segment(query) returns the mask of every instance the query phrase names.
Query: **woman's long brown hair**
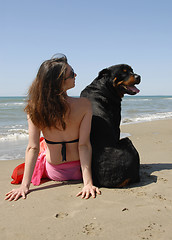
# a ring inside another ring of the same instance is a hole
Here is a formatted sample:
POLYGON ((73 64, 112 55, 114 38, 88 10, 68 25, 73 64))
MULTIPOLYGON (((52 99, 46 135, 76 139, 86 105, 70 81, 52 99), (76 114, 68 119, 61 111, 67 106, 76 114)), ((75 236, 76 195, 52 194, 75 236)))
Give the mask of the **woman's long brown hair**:
POLYGON ((29 89, 28 94, 28 99, 27 104, 24 110, 28 114, 35 126, 36 126, 40 129, 55 127, 56 128, 65 130, 66 126, 65 120, 65 116, 69 107, 69 106, 66 100, 66 96, 63 92, 62 86, 65 79, 66 74, 67 66, 68 65, 66 56, 63 56, 59 58, 53 58, 42 63, 39 69, 36 77, 29 89))

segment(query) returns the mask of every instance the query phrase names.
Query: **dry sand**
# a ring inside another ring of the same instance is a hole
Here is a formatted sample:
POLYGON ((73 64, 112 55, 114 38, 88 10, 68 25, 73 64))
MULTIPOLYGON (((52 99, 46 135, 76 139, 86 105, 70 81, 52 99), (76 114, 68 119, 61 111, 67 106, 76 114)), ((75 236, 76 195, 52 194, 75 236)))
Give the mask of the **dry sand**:
POLYGON ((0 161, 0 240, 7 240, 11 239, 16 240, 63 240, 93 239, 120 240, 138 240, 142 239, 159 240, 168 240, 172 239, 172 139, 172 119, 166 120, 126 125, 121 126, 122 133, 131 133, 130 138, 139 152, 141 160, 141 182, 133 185, 127 188, 117 189, 109 189, 101 188, 102 194, 95 199, 84 200, 74 197, 82 187, 82 183, 61 185, 60 183, 50 181, 36 187, 31 184, 31 191, 26 200, 21 199, 16 202, 12 202, 4 201, 5 193, 16 186, 10 184, 10 178, 12 171, 17 164, 23 162, 23 160, 13 161, 0 161))

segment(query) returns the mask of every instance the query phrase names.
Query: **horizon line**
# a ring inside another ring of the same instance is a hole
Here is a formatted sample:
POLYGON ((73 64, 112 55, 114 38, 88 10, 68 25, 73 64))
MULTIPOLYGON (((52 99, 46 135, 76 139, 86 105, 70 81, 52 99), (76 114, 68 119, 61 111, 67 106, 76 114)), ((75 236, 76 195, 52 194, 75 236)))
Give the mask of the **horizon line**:
MULTIPOLYGON (((126 96, 131 97, 139 97, 154 96, 172 96, 172 93, 171 95, 167 94, 151 94, 153 95, 149 94, 145 94, 141 95, 125 95, 126 98, 126 96)), ((1 97, 27 97, 27 95, 3 95, 5 96, 0 96, 1 97)), ((71 97, 77 97, 80 95, 68 95, 71 97)))

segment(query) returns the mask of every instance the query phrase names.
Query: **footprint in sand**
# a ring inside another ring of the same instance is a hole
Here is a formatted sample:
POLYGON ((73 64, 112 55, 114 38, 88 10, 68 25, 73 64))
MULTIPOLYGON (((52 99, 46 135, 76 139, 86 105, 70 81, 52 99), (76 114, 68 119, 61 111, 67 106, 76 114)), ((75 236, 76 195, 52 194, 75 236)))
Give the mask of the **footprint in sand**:
POLYGON ((152 223, 150 224, 143 230, 144 234, 142 235, 145 235, 140 238, 143 239, 149 239, 157 237, 158 234, 163 234, 165 231, 162 226, 163 225, 160 225, 156 223, 152 223))
POLYGON ((164 182, 164 183, 168 182, 168 180, 162 177, 158 177, 158 180, 164 182))
POLYGON ((103 229, 96 224, 92 223, 88 224, 86 224, 83 228, 82 232, 87 235, 89 235, 93 234, 98 235, 99 233, 99 232, 103 229))
POLYGON ((55 213, 55 218, 64 218, 68 216, 68 213, 65 213, 61 212, 56 214, 55 213))
POLYGON ((156 193, 153 195, 153 198, 156 198, 160 200, 166 200, 166 198, 160 194, 156 193))
POLYGON ((147 196, 147 193, 145 192, 139 192, 138 191, 137 196, 142 196, 140 197, 144 196, 147 196))

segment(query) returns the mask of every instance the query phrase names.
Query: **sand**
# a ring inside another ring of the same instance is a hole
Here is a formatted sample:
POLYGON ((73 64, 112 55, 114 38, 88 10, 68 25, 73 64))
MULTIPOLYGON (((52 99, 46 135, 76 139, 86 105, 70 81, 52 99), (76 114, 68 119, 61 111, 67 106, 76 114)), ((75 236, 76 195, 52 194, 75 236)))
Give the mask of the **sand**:
POLYGON ((15 240, 54 240, 52 239, 61 240, 93 239, 120 240, 138 240, 143 239, 162 240, 168 240, 172 239, 172 159, 172 119, 149 122, 121 126, 122 133, 131 133, 130 138, 140 154, 141 162, 141 182, 122 189, 109 189, 101 188, 102 194, 94 199, 83 200, 79 197, 74 197, 82 187, 82 183, 61 184, 61 183, 50 181, 38 186, 31 185, 31 191, 26 200, 21 199, 16 202, 12 202, 4 201, 5 193, 17 186, 9 184, 11 180, 10 176, 15 166, 24 160, 10 161, 0 161, 0 240, 12 239, 15 240))

